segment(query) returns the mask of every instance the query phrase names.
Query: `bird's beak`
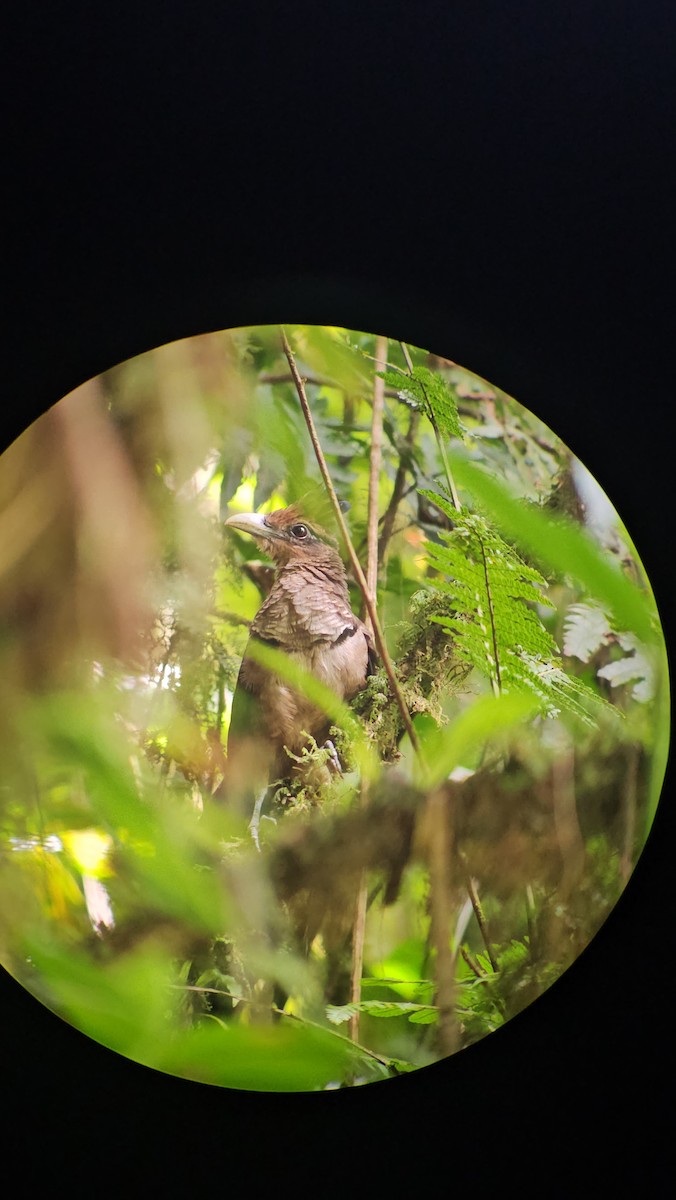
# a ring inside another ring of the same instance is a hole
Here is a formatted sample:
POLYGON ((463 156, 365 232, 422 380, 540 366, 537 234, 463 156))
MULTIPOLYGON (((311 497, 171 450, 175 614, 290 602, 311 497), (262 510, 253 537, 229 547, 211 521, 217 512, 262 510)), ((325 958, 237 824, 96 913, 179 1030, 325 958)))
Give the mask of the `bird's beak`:
POLYGON ((259 538, 272 539, 278 535, 275 530, 265 524, 264 517, 262 514, 252 513, 245 513, 241 514, 236 514, 226 519, 225 526, 237 529, 259 538))

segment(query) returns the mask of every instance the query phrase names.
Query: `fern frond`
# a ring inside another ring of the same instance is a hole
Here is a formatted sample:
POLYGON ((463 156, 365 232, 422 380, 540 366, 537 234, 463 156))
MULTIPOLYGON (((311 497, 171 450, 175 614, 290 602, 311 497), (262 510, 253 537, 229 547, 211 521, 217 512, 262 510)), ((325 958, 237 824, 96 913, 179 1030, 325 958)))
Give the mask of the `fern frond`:
POLYGON ((380 373, 387 385, 395 390, 406 403, 424 413, 440 433, 448 437, 462 438, 464 430, 459 419, 457 403, 451 390, 441 376, 422 366, 415 366, 410 375, 393 370, 388 370, 380 373))
POLYGON ((553 716, 565 709, 589 725, 594 724, 600 712, 612 708, 585 684, 564 672, 556 642, 539 617, 536 605, 553 607, 544 591, 548 581, 535 569, 524 562, 481 515, 458 512, 444 496, 425 490, 424 495, 442 509, 454 523, 453 531, 441 533, 442 543, 427 543, 429 564, 440 574, 434 585, 456 612, 432 617, 452 635, 461 654, 489 679, 496 694, 512 691, 526 691, 535 696, 542 711, 553 716))
POLYGON ((633 682, 632 697, 641 703, 653 698, 655 690, 655 662, 649 646, 643 643, 631 632, 617 630, 613 621, 604 610, 597 605, 586 603, 579 603, 570 606, 564 622, 563 652, 569 656, 576 656, 587 664, 600 648, 614 642, 625 652, 625 656, 600 666, 596 673, 598 678, 604 679, 613 687, 633 682))
POLYGON ((564 621, 563 653, 569 656, 574 656, 586 663, 599 648, 608 641, 612 633, 612 626, 608 615, 598 606, 586 603, 578 603, 570 606, 564 621))

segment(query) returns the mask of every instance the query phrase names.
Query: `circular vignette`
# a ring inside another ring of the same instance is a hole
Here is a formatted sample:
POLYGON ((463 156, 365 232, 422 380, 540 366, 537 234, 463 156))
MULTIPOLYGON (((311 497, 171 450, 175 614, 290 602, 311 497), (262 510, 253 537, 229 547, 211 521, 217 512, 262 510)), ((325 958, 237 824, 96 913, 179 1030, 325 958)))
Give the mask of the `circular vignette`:
POLYGON ((497 1029, 546 990, 589 943, 629 881, 655 813, 665 768, 669 729, 667 663, 659 618, 639 557, 616 511, 585 468, 547 426, 496 387, 454 362, 387 338, 323 326, 262 327, 197 336, 138 356, 81 386, 34 423, 0 459, 2 799, 2 963, 25 988, 84 1033, 127 1057, 170 1074, 229 1087, 259 1090, 320 1090, 390 1078, 452 1055, 497 1029))

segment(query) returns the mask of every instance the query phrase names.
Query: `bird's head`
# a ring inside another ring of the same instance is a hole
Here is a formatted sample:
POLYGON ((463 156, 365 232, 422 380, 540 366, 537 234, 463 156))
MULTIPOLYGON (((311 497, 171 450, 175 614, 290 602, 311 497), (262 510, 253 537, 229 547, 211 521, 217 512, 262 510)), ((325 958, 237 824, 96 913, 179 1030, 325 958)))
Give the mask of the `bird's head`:
POLYGON ((317 523, 310 523, 301 513, 297 506, 292 505, 266 514, 253 513, 237 514, 225 520, 225 526, 251 534, 279 568, 294 563, 312 562, 325 567, 342 567, 341 560, 335 549, 327 543, 328 535, 317 523))

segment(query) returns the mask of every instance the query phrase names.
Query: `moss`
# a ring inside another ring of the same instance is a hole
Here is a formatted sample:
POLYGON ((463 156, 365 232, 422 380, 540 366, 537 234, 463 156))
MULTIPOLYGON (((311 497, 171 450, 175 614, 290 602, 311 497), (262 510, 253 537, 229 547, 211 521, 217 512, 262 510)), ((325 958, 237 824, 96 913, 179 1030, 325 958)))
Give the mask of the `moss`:
MULTIPOLYGON (((442 700, 465 679, 471 668, 470 664, 459 660, 453 638, 431 618, 440 615, 451 615, 451 608, 445 596, 432 589, 417 591, 411 598, 409 620, 400 636, 398 660, 395 669, 404 700, 411 714, 427 713, 440 725, 445 720, 441 705, 442 700)), ((398 745, 403 733, 403 725, 400 712, 384 669, 380 667, 369 679, 366 687, 352 702, 353 709, 364 721, 369 735, 385 761, 391 761, 398 756, 398 745)))

